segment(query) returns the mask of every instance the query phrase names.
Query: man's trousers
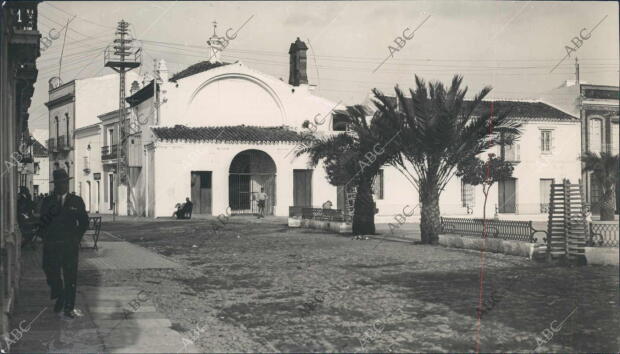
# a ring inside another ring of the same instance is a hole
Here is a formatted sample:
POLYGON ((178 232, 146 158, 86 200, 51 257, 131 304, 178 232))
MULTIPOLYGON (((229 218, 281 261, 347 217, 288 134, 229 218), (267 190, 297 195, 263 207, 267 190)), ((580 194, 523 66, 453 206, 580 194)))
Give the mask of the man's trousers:
POLYGON ((50 286, 52 300, 61 297, 64 303, 64 310, 67 312, 73 310, 75 306, 78 264, 79 247, 79 243, 71 242, 52 242, 44 244, 43 253, 43 269, 46 275, 48 285, 50 286))

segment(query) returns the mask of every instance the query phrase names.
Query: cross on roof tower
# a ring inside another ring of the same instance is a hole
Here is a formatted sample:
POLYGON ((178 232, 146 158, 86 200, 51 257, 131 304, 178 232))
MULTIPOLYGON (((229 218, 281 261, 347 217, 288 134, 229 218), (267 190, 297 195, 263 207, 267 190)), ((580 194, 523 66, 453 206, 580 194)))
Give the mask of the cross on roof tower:
POLYGON ((227 40, 223 37, 216 35, 217 22, 213 20, 213 34, 207 41, 209 48, 209 53, 208 62, 213 63, 221 63, 220 56, 220 52, 222 52, 227 45, 227 40))

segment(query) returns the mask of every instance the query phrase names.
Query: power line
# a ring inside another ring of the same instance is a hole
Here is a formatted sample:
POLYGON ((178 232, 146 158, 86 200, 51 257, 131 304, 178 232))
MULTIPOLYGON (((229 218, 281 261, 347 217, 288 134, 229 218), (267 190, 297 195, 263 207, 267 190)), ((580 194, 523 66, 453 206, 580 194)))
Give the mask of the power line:
POLYGON ((115 27, 111 26, 103 25, 87 19, 83 17, 76 15, 70 13, 60 8, 59 8, 48 2, 43 3, 49 6, 50 6, 55 9, 71 16, 75 16, 79 19, 85 22, 95 25, 105 28, 111 29, 115 29, 115 27))

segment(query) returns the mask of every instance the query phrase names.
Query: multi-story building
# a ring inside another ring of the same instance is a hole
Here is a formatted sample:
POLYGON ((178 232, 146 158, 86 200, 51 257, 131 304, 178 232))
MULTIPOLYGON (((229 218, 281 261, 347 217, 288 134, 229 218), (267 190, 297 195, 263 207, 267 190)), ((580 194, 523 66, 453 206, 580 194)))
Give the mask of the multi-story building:
MULTIPOLYGON (((28 131, 28 111, 34 90, 34 85, 38 73, 35 60, 40 54, 40 34, 37 28, 37 1, 11 1, 3 2, 0 13, 0 118, 0 159, 2 166, 0 181, 0 333, 3 339, 9 337, 8 317, 14 305, 19 282, 21 237, 17 221, 17 195, 18 177, 17 164, 11 163, 18 155, 18 148, 30 135, 28 131)), ((8 343, 3 340, 0 343, 2 351, 9 351, 8 343)))
MULTIPOLYGON (((497 183, 492 187, 487 203, 486 215, 496 215, 499 219, 542 218, 548 211, 550 184, 561 182, 564 177, 576 182, 580 179, 579 155, 580 123, 577 117, 543 102, 537 101, 493 100, 494 110, 501 111, 511 107, 511 117, 521 124, 519 139, 510 145, 498 146, 488 151, 513 163, 514 169, 512 178, 497 183)), ((396 215, 407 205, 413 206, 418 203, 418 194, 407 180, 395 169, 388 166, 379 175, 375 196, 377 207, 379 209, 378 220, 386 221, 396 215)), ((453 177, 443 190, 440 197, 440 210, 444 216, 459 216, 472 215, 478 217, 482 216, 484 197, 481 186, 472 186, 462 183, 459 178, 453 177)), ((490 110, 491 100, 483 102, 479 110, 490 110)), ((339 195, 338 208, 343 208, 344 197, 339 195)))
MULTIPOLYGON (((620 91, 618 86, 610 86, 582 84, 580 87, 579 105, 581 116, 581 152, 596 152, 594 153, 606 152, 614 154, 619 154, 619 105, 620 91)), ((591 173, 586 173, 585 170, 582 174, 582 183, 585 194, 586 201, 591 204, 593 213, 599 213, 599 208, 598 204, 600 199, 601 189, 594 181, 591 177, 591 173)), ((616 197, 616 213, 620 208, 620 200, 616 197)), ((620 182, 616 187, 616 196, 620 187, 620 182)))
MULTIPOLYGON (((61 168, 66 169, 70 177, 75 177, 70 182, 70 191, 76 191, 76 181, 79 175, 84 172, 76 169, 76 155, 75 136, 76 130, 99 123, 98 115, 118 108, 119 92, 119 76, 115 74, 105 75, 106 76, 78 79, 62 84, 58 78, 52 78, 49 83, 49 100, 46 104, 49 111, 49 136, 48 145, 50 169, 50 178, 54 169, 61 168)), ((134 73, 128 73, 126 77, 130 80, 138 79, 138 75, 134 73)))

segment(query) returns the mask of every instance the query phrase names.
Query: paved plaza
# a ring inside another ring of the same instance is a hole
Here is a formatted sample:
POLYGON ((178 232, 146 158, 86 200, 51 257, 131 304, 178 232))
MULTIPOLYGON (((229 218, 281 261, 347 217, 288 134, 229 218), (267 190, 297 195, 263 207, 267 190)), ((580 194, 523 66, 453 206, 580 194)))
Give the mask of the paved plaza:
MULTIPOLYGON (((475 351, 478 335, 481 351, 619 351, 618 267, 559 267, 505 255, 477 252, 379 239, 353 240, 349 237, 302 229, 289 229, 284 218, 257 219, 233 217, 215 233, 212 219, 180 221, 166 220, 122 219, 114 223, 104 221, 99 251, 82 250, 78 307, 87 309, 93 318, 78 321, 93 323, 80 330, 91 344, 67 345, 62 350, 97 350, 104 329, 112 326, 103 314, 122 320, 123 307, 133 312, 128 304, 139 290, 147 301, 121 325, 125 330, 108 334, 106 350, 131 351, 153 351, 146 338, 151 335, 168 345, 159 351, 199 351, 222 352, 267 351, 299 352, 303 351, 376 352, 430 351, 451 352, 475 351), (478 328, 476 308, 479 302, 481 267, 483 271, 483 297, 488 305, 478 328), (137 256, 130 260, 113 260, 123 249, 133 250, 137 256), (542 335, 552 326, 566 320, 549 341, 542 335), (97 335, 85 335, 90 330, 96 330, 97 335)), ((40 277, 25 279, 27 292, 38 305, 28 305, 27 309, 43 308, 47 292, 41 272, 40 277)), ((39 324, 49 331, 51 313, 45 313, 21 341, 18 348, 33 349, 45 339, 37 333, 39 324)), ((60 339, 70 341, 67 336, 72 328, 60 328, 60 339)))

